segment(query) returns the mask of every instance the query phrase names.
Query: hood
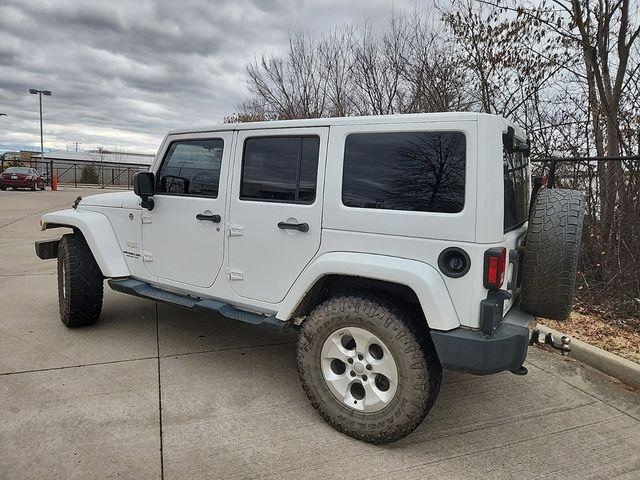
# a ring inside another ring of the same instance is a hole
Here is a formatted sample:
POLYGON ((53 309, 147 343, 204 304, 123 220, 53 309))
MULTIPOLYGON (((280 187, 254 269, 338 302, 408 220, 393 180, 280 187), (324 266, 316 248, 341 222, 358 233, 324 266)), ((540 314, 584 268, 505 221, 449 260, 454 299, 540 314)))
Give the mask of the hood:
POLYGON ((140 208, 140 198, 131 191, 127 192, 117 192, 94 195, 83 197, 78 207, 91 206, 96 206, 118 208, 140 208))

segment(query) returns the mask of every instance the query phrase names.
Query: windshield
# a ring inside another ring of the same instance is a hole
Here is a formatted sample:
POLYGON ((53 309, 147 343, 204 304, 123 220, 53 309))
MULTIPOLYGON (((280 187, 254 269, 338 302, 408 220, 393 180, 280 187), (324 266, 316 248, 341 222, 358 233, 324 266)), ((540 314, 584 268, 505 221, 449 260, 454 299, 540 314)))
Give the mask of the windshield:
POLYGON ((529 194, 528 161, 521 152, 508 153, 505 150, 503 154, 504 168, 504 233, 519 227, 526 221, 528 216, 529 194))
POLYGON ((3 172, 5 173, 9 173, 28 174, 32 174, 31 169, 24 167, 9 167, 3 172))

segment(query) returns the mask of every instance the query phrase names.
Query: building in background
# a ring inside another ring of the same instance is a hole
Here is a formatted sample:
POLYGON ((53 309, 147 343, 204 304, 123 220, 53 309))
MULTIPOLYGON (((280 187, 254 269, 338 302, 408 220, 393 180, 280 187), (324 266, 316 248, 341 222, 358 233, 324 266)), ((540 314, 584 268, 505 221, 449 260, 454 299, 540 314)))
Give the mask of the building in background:
POLYGON ((31 160, 32 156, 41 154, 39 152, 28 150, 21 150, 19 151, 8 151, 4 152, 1 156, 3 162, 27 162, 31 160))

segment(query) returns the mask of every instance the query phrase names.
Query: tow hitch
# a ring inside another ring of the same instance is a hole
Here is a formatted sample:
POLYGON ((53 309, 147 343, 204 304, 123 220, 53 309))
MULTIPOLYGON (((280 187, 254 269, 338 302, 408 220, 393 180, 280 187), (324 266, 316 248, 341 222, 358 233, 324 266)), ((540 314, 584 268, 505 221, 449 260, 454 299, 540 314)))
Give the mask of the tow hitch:
POLYGON ((548 333, 541 339, 542 334, 539 330, 535 329, 532 332, 529 343, 530 346, 543 344, 551 347, 555 349, 560 351, 563 356, 566 356, 571 350, 570 344, 572 339, 566 336, 562 336, 559 341, 555 338, 551 332, 548 333))

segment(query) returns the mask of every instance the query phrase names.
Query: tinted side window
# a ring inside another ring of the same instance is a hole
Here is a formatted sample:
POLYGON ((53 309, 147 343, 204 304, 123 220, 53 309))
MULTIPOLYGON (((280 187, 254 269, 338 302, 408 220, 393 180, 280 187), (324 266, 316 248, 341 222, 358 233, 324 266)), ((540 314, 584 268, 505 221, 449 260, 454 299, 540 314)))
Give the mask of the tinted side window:
POLYGON ((315 201, 319 148, 319 136, 299 136, 297 137, 259 137, 246 139, 244 147, 240 194, 240 198, 244 200, 254 200, 291 203, 311 204, 315 201))
POLYGON ((466 149, 465 135, 460 132, 395 132, 383 133, 351 134, 346 139, 345 146, 342 199, 345 206, 364 208, 454 213, 462 211, 464 205, 466 149))
POLYGON ((160 193, 211 197, 216 198, 218 193, 221 165, 224 143, 223 139, 215 139, 178 141, 171 143, 159 172, 157 190, 160 193))

